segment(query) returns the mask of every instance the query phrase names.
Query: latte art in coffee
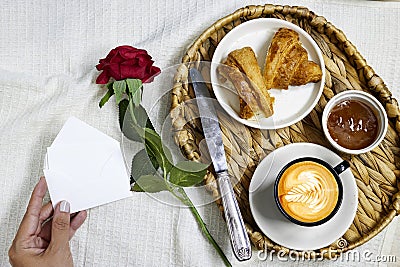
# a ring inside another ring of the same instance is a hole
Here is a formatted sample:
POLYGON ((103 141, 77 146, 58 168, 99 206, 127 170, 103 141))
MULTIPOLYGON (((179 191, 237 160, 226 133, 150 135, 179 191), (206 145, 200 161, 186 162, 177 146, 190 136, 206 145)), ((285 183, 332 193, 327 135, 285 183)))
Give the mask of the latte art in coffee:
POLYGON ((294 186, 284 197, 287 202, 297 203, 301 203, 310 207, 314 212, 318 212, 326 206, 327 197, 325 197, 324 184, 324 180, 318 172, 312 171, 306 171, 301 173, 300 173, 298 178, 300 181, 304 181, 304 183, 294 186))
POLYGON ((329 215, 334 209, 338 200, 338 186, 334 176, 332 174, 326 167, 315 162, 308 161, 292 164, 283 174, 278 185, 278 193, 280 204, 287 214, 297 220, 304 222, 315 222, 323 219, 329 215))

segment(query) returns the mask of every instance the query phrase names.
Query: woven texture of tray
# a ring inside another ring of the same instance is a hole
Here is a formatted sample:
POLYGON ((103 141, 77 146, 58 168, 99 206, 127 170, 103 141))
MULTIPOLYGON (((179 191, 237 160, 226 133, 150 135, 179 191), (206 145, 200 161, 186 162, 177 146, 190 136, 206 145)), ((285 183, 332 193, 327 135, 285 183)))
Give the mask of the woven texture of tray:
MULTIPOLYGON (((248 195, 249 184, 257 164, 274 149, 291 143, 302 142, 311 142, 333 149, 325 139, 321 126, 321 115, 326 102, 336 94, 345 90, 361 90, 369 92, 376 96, 386 109, 389 120, 388 132, 383 142, 371 152, 354 156, 339 153, 341 157, 349 161, 357 183, 359 196, 356 217, 344 236, 325 249, 330 248, 338 251, 334 256, 363 244, 384 229, 400 211, 400 113, 398 104, 382 80, 374 71, 342 32, 324 18, 303 7, 295 7, 271 5, 263 6, 248 6, 240 9, 216 22, 203 32, 187 51, 181 63, 204 61, 210 61, 217 45, 228 32, 240 24, 249 20, 264 17, 278 18, 296 24, 310 34, 322 51, 326 68, 326 78, 323 94, 313 111, 301 121, 286 128, 275 130, 262 130, 246 127, 226 115, 219 114, 224 143, 230 172, 238 180, 233 182, 236 195, 252 244, 259 250, 280 250, 305 256, 305 252, 291 250, 273 242, 258 229, 250 211, 248 195)), ((199 119, 191 120, 192 114, 196 112, 197 107, 184 103, 194 97, 192 88, 188 83, 188 73, 187 64, 182 64, 175 76, 175 84, 172 95, 172 121, 175 132, 175 141, 187 158, 191 160, 199 160, 201 153, 205 149, 200 142, 204 137, 199 119)), ((213 195, 219 208, 223 209, 218 194, 215 178, 213 172, 208 172, 204 180, 206 187, 213 195)), ((320 248, 312 257, 328 256, 320 248)), ((209 76, 209 69, 202 69, 203 75, 209 76)))

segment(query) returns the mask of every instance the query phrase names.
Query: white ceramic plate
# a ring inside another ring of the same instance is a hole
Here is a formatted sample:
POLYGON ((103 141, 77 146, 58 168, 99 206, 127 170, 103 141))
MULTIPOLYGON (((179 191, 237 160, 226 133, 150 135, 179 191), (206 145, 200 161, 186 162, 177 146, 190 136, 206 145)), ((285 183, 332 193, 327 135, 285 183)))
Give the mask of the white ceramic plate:
POLYGON ((211 82, 217 99, 228 114, 238 121, 250 127, 265 129, 276 129, 288 126, 299 121, 309 114, 317 103, 323 91, 323 81, 325 81, 325 67, 321 51, 313 39, 303 30, 299 27, 286 21, 270 18, 259 18, 244 23, 236 27, 227 34, 218 45, 212 58, 211 71, 211 82), (274 110, 274 115, 268 118, 261 118, 257 120, 246 120, 239 117, 239 100, 234 88, 228 89, 226 84, 222 84, 218 81, 217 66, 225 60, 231 51, 247 46, 251 46, 257 57, 260 67, 263 68, 266 54, 274 34, 280 27, 284 27, 295 30, 299 35, 300 40, 308 53, 309 59, 315 62, 321 67, 323 75, 321 81, 317 83, 311 83, 301 86, 290 86, 288 90, 271 89, 270 94, 275 97, 274 110))
POLYGON ((250 184, 249 191, 249 199, 251 211, 258 226, 265 235, 275 242, 288 248, 300 250, 313 250, 325 247, 333 243, 345 233, 352 223, 356 213, 358 202, 358 191, 355 179, 350 169, 345 170, 340 176, 343 184, 343 199, 342 204, 337 213, 327 222, 321 225, 310 227, 301 226, 293 223, 283 216, 278 209, 274 199, 274 194, 273 190, 276 177, 282 167, 296 158, 309 156, 319 158, 334 166, 343 161, 338 155, 326 148, 315 144, 305 143, 296 143, 287 145, 272 152, 259 164, 255 171, 250 184))

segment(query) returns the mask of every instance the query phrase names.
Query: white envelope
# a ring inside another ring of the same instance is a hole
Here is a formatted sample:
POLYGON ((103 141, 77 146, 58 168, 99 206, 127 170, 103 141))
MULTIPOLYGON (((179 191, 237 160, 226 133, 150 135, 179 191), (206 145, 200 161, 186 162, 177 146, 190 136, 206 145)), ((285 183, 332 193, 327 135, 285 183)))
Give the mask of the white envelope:
POLYGON ((127 197, 132 196, 130 189, 129 175, 127 173, 119 142, 115 140, 94 128, 75 118, 71 117, 65 124, 55 139, 52 145, 48 148, 44 168, 44 172, 48 186, 50 197, 54 206, 61 200, 67 200, 70 204, 72 213, 104 204, 127 197))
POLYGON ((60 144, 66 145, 85 144, 91 143, 102 144, 114 143, 114 144, 119 146, 119 142, 105 134, 93 127, 74 117, 70 117, 66 122, 56 137, 51 146, 56 146, 60 144))

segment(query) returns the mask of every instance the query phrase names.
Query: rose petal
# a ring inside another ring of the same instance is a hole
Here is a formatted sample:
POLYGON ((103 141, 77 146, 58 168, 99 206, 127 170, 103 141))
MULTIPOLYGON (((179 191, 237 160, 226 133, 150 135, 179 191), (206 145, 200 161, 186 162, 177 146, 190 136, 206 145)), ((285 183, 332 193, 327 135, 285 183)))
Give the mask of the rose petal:
POLYGON ((161 72, 160 68, 159 68, 155 66, 151 66, 151 67, 148 77, 145 78, 141 81, 144 83, 149 83, 153 81, 155 77, 161 73, 161 72))
POLYGON ((106 71, 102 71, 104 72, 101 72, 99 76, 97 77, 96 82, 98 84, 107 84, 110 78, 110 77, 106 71))
POLYGON ((118 52, 118 50, 114 49, 112 49, 106 57, 107 58, 103 59, 105 62, 109 62, 118 52))
POLYGON ((100 59, 99 62, 100 63, 96 65, 97 70, 99 70, 99 71, 103 69, 104 64, 106 64, 107 63, 105 59, 100 59))
POLYGON ((124 59, 118 51, 109 61, 111 63, 119 63, 124 62, 124 59))
POLYGON ((109 64, 107 67, 107 69, 111 77, 112 77, 116 80, 118 80, 125 79, 121 77, 120 70, 120 65, 118 64, 109 64))
POLYGON ((97 79, 101 82, 108 81, 112 76, 115 80, 119 80, 129 78, 135 78, 140 79, 144 82, 149 82, 153 81, 154 77, 162 71, 157 67, 153 66, 154 61, 150 55, 148 55, 147 51, 142 49, 138 49, 134 47, 126 45, 122 45, 115 48, 110 51, 106 58, 99 60, 99 64, 96 65, 96 67, 99 71, 103 69, 103 73, 101 73, 97 79))
POLYGON ((132 47, 132 49, 124 49, 120 51, 122 57, 125 59, 129 60, 130 59, 134 59, 139 53, 140 55, 140 50, 132 47))
POLYGON ((135 78, 140 79, 146 75, 146 69, 138 66, 136 66, 129 64, 122 63, 120 66, 121 73, 121 77, 126 78, 135 78))
POLYGON ((146 54, 141 54, 137 55, 137 57, 138 60, 140 65, 147 64, 145 65, 149 64, 151 65, 155 62, 153 61, 152 61, 150 56, 146 54))
POLYGON ((115 48, 116 50, 121 51, 134 51, 138 49, 128 45, 121 45, 123 46, 119 46, 115 48))

